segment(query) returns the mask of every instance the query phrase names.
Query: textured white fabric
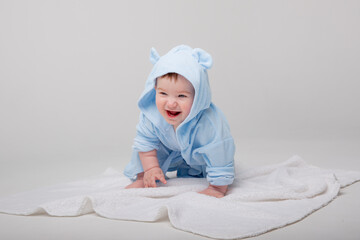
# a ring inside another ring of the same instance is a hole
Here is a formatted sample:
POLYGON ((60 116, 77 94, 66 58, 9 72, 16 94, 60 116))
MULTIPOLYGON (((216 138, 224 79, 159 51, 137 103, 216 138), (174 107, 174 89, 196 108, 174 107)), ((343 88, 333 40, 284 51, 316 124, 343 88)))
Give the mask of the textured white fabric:
POLYGON ((165 187, 162 183, 158 188, 144 189, 123 189, 130 181, 120 173, 112 169, 108 169, 104 174, 94 178, 35 190, 0 199, 0 212, 12 214, 29 215, 36 213, 46 213, 52 216, 77 216, 94 211, 105 218, 144 221, 155 221, 168 214, 170 221, 175 228, 214 238, 225 239, 232 239, 253 236, 290 224, 303 218, 332 201, 338 194, 340 188, 360 180, 360 172, 337 170, 326 170, 311 166, 305 163, 300 157, 295 156, 280 164, 279 164, 238 171, 236 180, 225 197, 220 199, 199 194, 197 192, 207 187, 206 179, 182 178, 169 179, 165 187))

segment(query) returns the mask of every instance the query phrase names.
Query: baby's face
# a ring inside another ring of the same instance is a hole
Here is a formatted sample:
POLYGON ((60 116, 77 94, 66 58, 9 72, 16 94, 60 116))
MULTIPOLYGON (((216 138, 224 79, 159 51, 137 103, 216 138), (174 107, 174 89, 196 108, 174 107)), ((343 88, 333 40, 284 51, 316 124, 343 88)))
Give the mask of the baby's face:
POLYGON ((167 76, 163 77, 157 79, 156 92, 156 105, 158 109, 161 114, 169 124, 173 125, 175 129, 184 121, 189 114, 191 109, 194 98, 195 93, 194 89, 192 85, 187 79, 180 75, 179 74, 177 80, 171 79, 167 76))

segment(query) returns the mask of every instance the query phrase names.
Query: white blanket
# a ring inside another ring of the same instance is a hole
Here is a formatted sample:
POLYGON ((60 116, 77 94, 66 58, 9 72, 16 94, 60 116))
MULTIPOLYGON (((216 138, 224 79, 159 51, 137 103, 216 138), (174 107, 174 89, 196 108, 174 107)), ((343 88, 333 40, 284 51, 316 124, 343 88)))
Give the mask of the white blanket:
POLYGON ((224 198, 220 199, 199 194, 197 192, 207 187, 206 179, 176 178, 169 179, 166 185, 160 184, 158 188, 138 189, 123 189, 130 181, 120 173, 112 169, 108 169, 105 173, 97 177, 80 181, 35 190, 0 199, 0 212, 12 214, 29 215, 36 213, 46 213, 52 216, 77 216, 95 211, 98 215, 108 218, 114 219, 144 221, 155 221, 167 215, 175 228, 214 238, 225 239, 243 238, 257 235, 295 222, 305 217, 316 210, 326 205, 338 195, 339 189, 360 180, 360 172, 336 170, 326 170, 308 165, 297 155, 280 164, 238 171, 236 180, 224 198))

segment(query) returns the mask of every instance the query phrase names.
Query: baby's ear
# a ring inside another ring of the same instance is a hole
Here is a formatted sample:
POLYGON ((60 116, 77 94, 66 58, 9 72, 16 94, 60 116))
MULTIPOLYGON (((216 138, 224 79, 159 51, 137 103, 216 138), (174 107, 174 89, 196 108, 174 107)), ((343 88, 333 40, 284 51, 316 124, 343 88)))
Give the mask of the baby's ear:
POLYGON ((155 65, 158 60, 159 60, 160 56, 155 49, 155 48, 152 47, 151 49, 150 56, 150 60, 153 65, 155 65))
POLYGON ((201 65, 206 69, 210 69, 211 68, 213 63, 211 55, 204 50, 199 48, 195 48, 192 54, 199 63, 201 65))

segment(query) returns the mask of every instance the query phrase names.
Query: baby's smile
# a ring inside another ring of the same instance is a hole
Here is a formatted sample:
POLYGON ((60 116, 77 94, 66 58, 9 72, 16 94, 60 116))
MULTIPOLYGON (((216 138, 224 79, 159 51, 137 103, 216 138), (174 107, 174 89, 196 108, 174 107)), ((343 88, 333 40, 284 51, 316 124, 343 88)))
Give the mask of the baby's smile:
POLYGON ((179 115, 181 112, 176 111, 172 111, 166 110, 167 113, 169 117, 173 118, 179 115))

